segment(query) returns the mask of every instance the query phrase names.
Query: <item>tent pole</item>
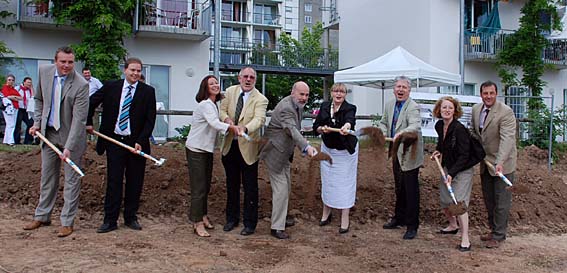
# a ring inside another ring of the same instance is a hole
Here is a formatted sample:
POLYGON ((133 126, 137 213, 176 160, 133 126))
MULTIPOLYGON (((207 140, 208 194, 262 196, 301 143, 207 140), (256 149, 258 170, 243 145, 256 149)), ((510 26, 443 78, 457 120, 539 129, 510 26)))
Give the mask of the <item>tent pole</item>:
POLYGON ((384 94, 385 90, 385 85, 384 81, 381 82, 382 90, 382 116, 384 115, 385 109, 385 100, 384 102, 385 96, 384 94))
POLYGON ((465 28, 464 24, 465 10, 465 0, 460 0, 460 26, 459 47, 459 70, 461 78, 460 82, 459 91, 458 93, 464 95, 464 72, 465 74, 464 67, 464 42, 465 28))

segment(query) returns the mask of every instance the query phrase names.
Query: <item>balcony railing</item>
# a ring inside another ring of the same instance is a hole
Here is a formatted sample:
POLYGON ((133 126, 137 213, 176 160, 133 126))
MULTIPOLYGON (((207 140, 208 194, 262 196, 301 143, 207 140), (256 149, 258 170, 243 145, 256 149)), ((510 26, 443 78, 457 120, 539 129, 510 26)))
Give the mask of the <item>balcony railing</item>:
POLYGON ((273 14, 259 13, 253 13, 253 21, 255 24, 259 24, 275 26, 281 26, 281 23, 279 22, 280 16, 280 15, 273 14))
POLYGON ((56 22, 54 14, 64 9, 74 2, 70 0, 64 0, 55 2, 51 1, 39 1, 19 0, 19 9, 18 20, 23 23, 27 25, 34 25, 40 27, 46 28, 52 27, 56 27, 56 22))
MULTIPOLYGON (((466 31, 464 42, 465 54, 465 60, 490 61, 494 61, 496 58, 498 53, 503 50, 507 39, 515 31, 507 30, 499 30, 498 32, 489 34, 490 33, 481 33, 473 31, 466 31)), ((542 51, 542 58, 545 63, 563 66, 567 66, 567 40, 559 40, 549 39, 549 45, 542 51)))
MULTIPOLYGON (((212 11, 210 1, 196 3, 196 7, 189 10, 169 10, 156 7, 154 2, 144 3, 139 6, 137 22, 135 29, 138 32, 142 32, 143 35, 164 37, 186 39, 193 39, 204 40, 209 36, 210 32, 212 11)), ((180 0, 180 2, 187 2, 188 7, 192 5, 192 1, 184 0, 180 0)))
MULTIPOLYGON (((221 54, 237 54, 241 57, 235 58, 221 58, 221 65, 256 65, 274 67, 278 67, 282 69, 296 68, 308 70, 338 70, 338 50, 325 49, 309 51, 285 50, 282 52, 282 47, 277 44, 266 44, 244 43, 243 41, 242 45, 250 46, 246 52, 240 52, 240 53, 221 51, 221 54)), ((214 55, 212 53, 214 46, 214 41, 211 41, 211 63, 214 55)), ((221 45, 227 41, 221 41, 221 45)))

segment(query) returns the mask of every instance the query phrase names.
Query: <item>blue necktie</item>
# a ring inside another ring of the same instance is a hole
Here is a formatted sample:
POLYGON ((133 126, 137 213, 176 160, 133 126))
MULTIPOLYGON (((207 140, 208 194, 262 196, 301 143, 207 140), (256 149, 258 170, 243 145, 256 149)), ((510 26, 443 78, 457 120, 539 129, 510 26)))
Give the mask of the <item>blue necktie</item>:
POLYGON ((121 109, 122 109, 119 121, 119 127, 122 132, 128 128, 129 118, 129 110, 131 105, 132 99, 132 92, 131 92, 134 87, 130 85, 129 84, 128 89, 128 90, 125 97, 124 102, 121 109))
POLYGON ((394 109, 394 111, 391 128, 391 137, 394 137, 395 133, 395 130, 399 115, 401 110, 401 106, 402 106, 401 102, 396 102, 394 109))

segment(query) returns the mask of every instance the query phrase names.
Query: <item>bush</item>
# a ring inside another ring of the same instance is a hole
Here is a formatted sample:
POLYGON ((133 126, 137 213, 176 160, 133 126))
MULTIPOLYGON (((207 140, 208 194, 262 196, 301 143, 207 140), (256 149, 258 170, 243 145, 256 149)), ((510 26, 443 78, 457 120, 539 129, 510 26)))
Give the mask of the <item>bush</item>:
POLYGON ((182 127, 175 128, 175 130, 180 134, 176 136, 171 138, 170 140, 179 142, 183 144, 186 142, 188 134, 189 134, 191 127, 190 123, 189 125, 185 125, 182 127))

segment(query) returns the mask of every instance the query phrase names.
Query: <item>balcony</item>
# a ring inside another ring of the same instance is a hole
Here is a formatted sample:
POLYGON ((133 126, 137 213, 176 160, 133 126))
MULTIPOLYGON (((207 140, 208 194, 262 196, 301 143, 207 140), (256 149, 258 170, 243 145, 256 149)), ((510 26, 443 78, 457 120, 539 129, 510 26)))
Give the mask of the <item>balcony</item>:
MULTIPOLYGON (((202 41, 210 37, 211 29, 212 8, 209 0, 203 4, 197 3, 195 8, 188 10, 169 10, 158 8, 152 3, 147 3, 139 5, 136 14, 137 18, 134 28, 137 37, 144 37, 170 39, 177 39, 202 41)), ((187 1, 189 6, 191 6, 192 1, 187 1)))
POLYGON ((253 23, 266 26, 281 27, 280 19, 280 15, 273 14, 259 13, 253 13, 253 23))
MULTIPOLYGON (((221 71, 238 71, 245 66, 253 66, 259 73, 290 74, 297 74, 319 76, 328 76, 333 74, 338 68, 338 51, 335 50, 323 49, 319 51, 305 52, 300 52, 293 49, 288 49, 283 52, 281 47, 277 44, 253 42, 248 42, 236 41, 243 51, 227 50, 223 47, 223 43, 229 42, 225 40, 221 42, 221 61, 220 65, 221 71), (225 54, 225 58, 222 58, 223 54, 225 54)), ((212 40, 211 45, 211 59, 210 66, 212 70, 214 64, 212 62, 214 56, 212 52, 214 48, 214 43, 212 40)), ((233 47, 238 47, 236 43, 233 47)))
MULTIPOLYGON (((495 62, 498 53, 504 49, 506 38, 514 32, 510 30, 500 30, 494 34, 480 33, 473 31, 466 31, 464 39, 465 60, 469 61, 490 62, 495 62)), ((567 68, 567 40, 559 40, 549 39, 549 44, 542 53, 543 63, 556 65, 560 68, 567 68)))
POLYGON ((70 30, 79 31, 68 24, 57 24, 55 18, 54 13, 65 8, 73 2, 71 1, 59 1, 55 4, 51 1, 44 2, 24 0, 19 0, 18 3, 19 7, 17 16, 19 24, 24 28, 47 29, 70 30))

